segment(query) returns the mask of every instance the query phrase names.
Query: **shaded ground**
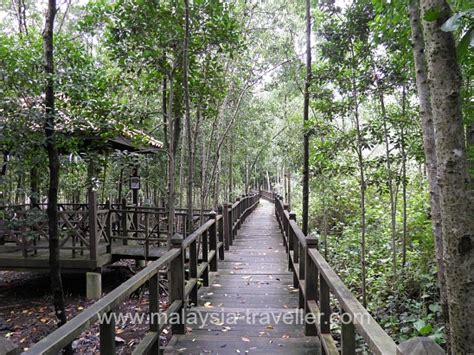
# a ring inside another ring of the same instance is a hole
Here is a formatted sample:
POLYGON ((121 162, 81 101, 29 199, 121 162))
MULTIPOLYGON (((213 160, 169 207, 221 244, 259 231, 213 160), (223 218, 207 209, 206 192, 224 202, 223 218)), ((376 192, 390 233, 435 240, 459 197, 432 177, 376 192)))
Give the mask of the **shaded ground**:
MULTIPOLYGON (((22 348, 26 349, 56 329, 56 320, 51 296, 49 294, 49 274, 40 273, 1 271, 0 276, 0 336, 6 337, 22 348)), ((85 274, 64 274, 63 279, 66 298, 68 319, 72 318, 94 302, 85 299, 86 291, 86 285, 85 274)), ((128 322, 124 324, 117 324, 117 354, 130 354, 149 327, 145 324, 134 324, 128 322)), ((103 292, 108 293, 133 275, 132 263, 120 262, 103 269, 103 292)), ((72 344, 77 354, 98 354, 99 340, 98 324, 85 332, 72 344)), ((120 307, 120 312, 148 312, 148 289, 135 294, 120 307)), ((167 307, 167 295, 162 291, 161 303, 162 309, 167 307)), ((161 341, 166 344, 167 338, 165 334, 161 341)))

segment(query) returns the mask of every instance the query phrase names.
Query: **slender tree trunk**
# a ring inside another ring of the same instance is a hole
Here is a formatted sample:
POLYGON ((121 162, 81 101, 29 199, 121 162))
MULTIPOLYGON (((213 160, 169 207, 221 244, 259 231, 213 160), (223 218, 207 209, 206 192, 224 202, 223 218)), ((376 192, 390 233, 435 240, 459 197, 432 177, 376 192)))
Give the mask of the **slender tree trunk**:
POLYGON ((438 167, 437 171, 443 235, 443 244, 451 337, 451 351, 455 354, 463 354, 474 353, 474 274, 474 210, 469 197, 471 196, 470 185, 460 98, 461 84, 460 69, 457 62, 455 43, 452 33, 442 31, 440 27, 452 13, 444 0, 421 0, 421 18, 431 9, 442 9, 442 15, 434 22, 422 21, 426 47, 426 57, 435 135, 435 144, 438 167))
POLYGON ((288 197, 287 201, 290 211, 291 209, 291 200, 292 202, 291 195, 291 173, 292 172, 288 171, 288 197))
POLYGON ((188 160, 188 170, 187 193, 187 218, 188 230, 191 230, 193 222, 193 195, 194 173, 194 163, 193 148, 191 122, 190 103, 189 80, 188 78, 189 74, 189 53, 190 23, 190 17, 189 0, 184 0, 185 10, 185 33, 183 51, 183 82, 185 101, 185 121, 187 136, 188 160))
MULTIPOLYGON (((402 222, 403 226, 402 237, 402 265, 404 268, 406 264, 407 244, 407 240, 408 236, 407 229, 407 174, 406 169, 407 157, 405 143, 405 137, 404 122, 402 122, 400 129, 400 140, 402 160, 402 222)), ((403 86, 402 99, 402 115, 403 119, 406 119, 406 88, 407 87, 403 86)))
POLYGON ((169 105, 167 122, 168 128, 167 130, 168 134, 168 194, 168 233, 170 238, 174 235, 175 229, 175 183, 176 175, 175 171, 176 167, 175 156, 175 145, 173 141, 174 133, 174 122, 173 118, 174 102, 174 89, 173 74, 170 74, 169 83, 169 90, 168 105, 169 105))
POLYGON ((359 113, 359 109, 358 92, 356 84, 356 76, 355 71, 356 65, 354 52, 352 42, 351 43, 350 51, 351 49, 352 69, 351 81, 352 91, 352 98, 354 101, 353 112, 355 121, 357 142, 357 153, 359 173, 360 198, 361 218, 361 228, 360 251, 361 275, 361 285, 362 303, 365 308, 367 306, 366 267, 366 217, 365 194, 366 186, 364 166, 363 151, 362 145, 363 143, 359 113))
POLYGON ((303 154, 303 189, 302 196, 303 200, 302 219, 302 230, 305 236, 308 234, 309 201, 309 133, 306 126, 309 120, 309 116, 310 86, 312 74, 311 69, 311 0, 306 0, 306 76, 304 90, 304 101, 303 124, 304 135, 303 144, 304 153, 303 154))
POLYGON ((169 127, 168 120, 168 107, 167 92, 168 90, 167 85, 167 81, 166 77, 164 77, 162 83, 162 100, 163 120, 164 142, 164 146, 167 151, 169 148, 169 142, 168 125, 169 127))
MULTIPOLYGON (((43 33, 44 69, 47 76, 45 87, 45 95, 44 99, 45 113, 45 120, 44 127, 48 157, 49 175, 50 175, 49 182, 47 212, 48 220, 49 246, 49 259, 51 286, 54 301, 55 313, 59 321, 58 325, 61 326, 67 322, 64 294, 61 275, 60 260, 59 234, 58 227, 58 199, 59 177, 60 163, 55 138, 55 108, 54 85, 54 61, 53 57, 54 43, 54 24, 56 13, 56 0, 49 0, 45 21, 45 25, 43 33)), ((72 347, 69 345, 66 349, 66 353, 72 353, 72 347)))
POLYGON ((233 190, 233 134, 231 134, 230 137, 229 159, 229 188, 228 201, 230 201, 232 200, 233 190))
POLYGON ((379 98, 382 116, 383 118, 384 138, 385 148, 386 163, 387 177, 387 182, 389 190, 390 207, 391 215, 391 229, 392 263, 392 269, 393 275, 396 275, 397 269, 397 259, 396 236, 396 214, 395 195, 393 183, 391 161, 390 151, 389 134, 388 127, 387 123, 388 119, 385 106, 384 95, 379 82, 377 82, 377 86, 379 93, 379 98))
POLYGON ((40 196, 39 191, 39 172, 37 167, 33 166, 30 171, 30 191, 31 189, 30 204, 31 208, 38 208, 39 206, 39 200, 40 196))

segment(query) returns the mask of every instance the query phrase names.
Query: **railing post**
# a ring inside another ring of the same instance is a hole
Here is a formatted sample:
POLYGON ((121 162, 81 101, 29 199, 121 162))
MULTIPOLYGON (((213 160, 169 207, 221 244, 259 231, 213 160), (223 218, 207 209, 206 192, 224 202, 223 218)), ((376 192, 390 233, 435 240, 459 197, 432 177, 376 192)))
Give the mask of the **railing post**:
POLYGON ((98 228, 97 223, 97 193, 91 189, 89 192, 89 207, 88 205, 89 211, 89 241, 90 259, 94 261, 98 259, 98 245, 97 232, 98 228))
POLYGON ((292 220, 296 222, 296 213, 292 212, 289 212, 289 219, 287 222, 286 220, 284 211, 288 210, 288 205, 284 203, 284 209, 282 214, 283 216, 283 224, 285 239, 285 246, 287 250, 288 253, 294 250, 294 248, 293 237, 291 233, 290 220, 292 220))
POLYGON ((229 204, 225 202, 223 205, 222 218, 223 224, 224 242, 224 246, 225 250, 229 250, 231 243, 230 236, 231 230, 229 214, 229 204))
POLYGON ((113 316, 111 316, 113 312, 108 313, 109 318, 109 322, 103 321, 100 325, 100 354, 115 354, 115 320, 113 316))
POLYGON ((316 315, 313 314, 310 319, 308 315, 310 311, 308 304, 308 301, 312 300, 317 301, 318 299, 318 272, 317 268, 315 264, 309 255, 309 251, 317 249, 318 242, 316 238, 312 237, 308 237, 306 240, 307 249, 306 247, 305 270, 305 290, 304 294, 305 296, 304 305, 305 319, 312 321, 310 322, 305 322, 305 336, 313 336, 317 335, 317 329, 315 325, 316 318, 315 320, 316 315))
POLYGON ((321 333, 326 334, 330 333, 330 291, 328 286, 324 278, 320 273, 319 278, 319 283, 320 287, 319 291, 320 307, 320 325, 321 333))
POLYGON ((341 312, 341 323, 342 327, 341 331, 341 335, 342 355, 354 355, 356 347, 355 336, 355 330, 353 322, 352 317, 342 309, 341 312))
POLYGON ((210 248, 209 248, 211 252, 214 251, 214 255, 212 258, 210 262, 210 271, 215 273, 218 269, 217 256, 218 258, 217 252, 218 254, 217 247, 217 214, 215 211, 211 211, 209 217, 210 220, 214 220, 214 224, 209 228, 209 240, 210 248))
POLYGON ((149 212, 147 211, 145 211, 144 229, 145 237, 145 259, 147 262, 149 255, 149 240, 150 236, 149 231, 149 212))
POLYGON ((171 305, 175 301, 182 301, 181 306, 177 311, 178 321, 171 325, 173 334, 184 334, 186 331, 185 322, 186 318, 185 311, 185 274, 184 270, 185 260, 185 250, 183 250, 183 239, 181 235, 175 234, 170 240, 172 249, 180 249, 180 255, 170 262, 168 273, 169 287, 169 301, 171 305))
POLYGON ((127 209, 127 202, 126 198, 123 198, 121 202, 121 211, 122 209, 121 218, 121 236, 124 238, 122 242, 124 246, 128 244, 127 236, 128 238, 128 228, 127 209))
POLYGON ((198 286, 197 282, 198 278, 198 262, 197 245, 197 241, 195 240, 190 244, 189 249, 189 279, 193 279, 197 280, 195 285, 191 291, 189 297, 190 301, 193 305, 197 306, 198 302, 198 286))
POLYGON ((224 225, 224 219, 223 206, 219 204, 218 209, 218 213, 221 217, 218 222, 217 230, 218 232, 218 243, 222 243, 218 250, 219 256, 219 260, 224 260, 225 256, 224 237, 225 226, 224 225))
POLYGON ((202 256, 203 262, 207 263, 207 265, 203 271, 202 277, 203 281, 203 286, 207 287, 208 286, 209 286, 209 257, 208 253, 209 247, 209 231, 204 231, 202 235, 201 234, 202 242, 202 256))
POLYGON ((105 204, 105 208, 107 211, 106 223, 105 230, 107 238, 107 242, 108 242, 106 249, 107 253, 111 253, 112 251, 112 220, 111 203, 108 199, 105 204))
POLYGON ((157 333, 157 340, 153 345, 149 353, 158 355, 159 353, 160 342, 159 335, 159 326, 160 328, 159 319, 159 297, 160 299, 159 290, 159 274, 158 270, 156 274, 151 278, 149 282, 149 302, 150 324, 150 331, 157 333))
MULTIPOLYGON (((287 250, 288 256, 288 270, 291 271, 295 271, 294 268, 293 262, 298 262, 298 255, 293 254, 293 259, 292 261, 291 255, 291 251, 295 250, 294 249, 294 242, 295 236, 293 231, 291 227, 291 221, 296 221, 296 213, 294 212, 290 212, 289 215, 288 227, 287 232, 287 238, 285 241, 285 245, 287 250)), ((298 284, 295 280, 296 274, 294 274, 294 287, 298 287, 298 284)))

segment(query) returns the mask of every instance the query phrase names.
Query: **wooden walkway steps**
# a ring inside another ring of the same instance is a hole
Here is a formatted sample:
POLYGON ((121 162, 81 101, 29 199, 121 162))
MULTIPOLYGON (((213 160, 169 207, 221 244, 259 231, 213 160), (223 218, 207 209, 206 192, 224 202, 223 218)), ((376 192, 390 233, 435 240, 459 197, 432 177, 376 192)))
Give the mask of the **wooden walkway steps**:
POLYGON ((298 307, 298 290, 293 288, 293 275, 288 270, 288 260, 281 233, 274 215, 274 204, 261 199, 258 207, 247 219, 241 227, 235 240, 226 255, 225 260, 219 263, 219 271, 211 274, 210 286, 199 289, 199 304, 187 311, 187 331, 186 335, 174 335, 169 344, 164 350, 164 354, 201 354, 205 353, 220 354, 269 354, 273 353, 286 354, 320 354, 320 343, 318 337, 304 336, 303 312, 298 307))

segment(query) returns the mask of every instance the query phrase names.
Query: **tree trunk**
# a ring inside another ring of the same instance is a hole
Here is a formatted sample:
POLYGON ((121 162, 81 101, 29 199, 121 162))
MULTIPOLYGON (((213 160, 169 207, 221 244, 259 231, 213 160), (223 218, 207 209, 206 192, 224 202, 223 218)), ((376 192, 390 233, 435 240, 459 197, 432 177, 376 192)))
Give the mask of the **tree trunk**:
MULTIPOLYGON (((48 157, 49 175, 50 175, 49 182, 47 212, 48 220, 49 246, 49 258, 51 287, 56 315, 59 321, 58 325, 61 326, 67 322, 64 294, 61 275, 60 260, 59 234, 58 227, 58 199, 59 177, 60 162, 55 140, 55 108, 54 85, 54 61, 53 57, 54 41, 53 37, 54 31, 54 24, 56 12, 56 0, 49 0, 45 21, 45 25, 43 33, 44 69, 47 76, 45 87, 45 95, 44 99, 45 113, 45 118, 44 127, 48 157)), ((69 345, 66 349, 66 353, 72 353, 72 347, 69 345)))
POLYGON ((188 51, 190 34, 190 17, 189 0, 184 0, 185 10, 185 33, 183 51, 183 82, 185 101, 185 121, 187 136, 188 160, 188 170, 187 193, 187 221, 188 229, 190 232, 193 224, 193 195, 194 173, 194 161, 191 122, 190 103, 189 81, 188 79, 189 73, 189 49, 188 51))
POLYGON ((422 19, 429 9, 442 9, 442 15, 434 22, 423 21, 423 29, 426 45, 428 76, 435 135, 435 143, 438 167, 437 171, 443 236, 443 249, 445 263, 451 337, 451 349, 454 354, 474 353, 474 281, 473 277, 474 257, 474 210, 469 198, 471 194, 460 98, 461 82, 460 70, 457 62, 455 43, 452 33, 442 31, 440 27, 452 13, 444 0, 421 0, 422 19))
POLYGON ((423 141, 426 163, 426 172, 428 180, 430 193, 432 230, 435 238, 436 257, 438 268, 438 280, 440 291, 440 302, 442 307, 448 348, 450 343, 449 338, 449 319, 448 302, 443 245, 443 239, 439 193, 439 189, 437 177, 437 159, 435 147, 435 134, 432 114, 430 92, 428 82, 425 53, 423 33, 421 26, 418 0, 412 0, 409 6, 410 20, 412 35, 413 50, 416 73, 416 82, 420 107, 421 124, 423 133, 423 141))
MULTIPOLYGON (((174 85, 172 74, 170 74, 169 83, 169 93, 168 102, 169 106, 167 123, 168 127, 167 131, 168 133, 168 194, 168 233, 170 238, 174 235, 175 215, 175 171, 176 167, 175 158, 175 144, 173 143, 174 131, 173 113, 174 107, 174 85)), ((168 245, 171 247, 171 244, 168 245)))
POLYGON ((367 306, 366 283, 366 242, 365 238, 366 232, 366 218, 365 195, 366 184, 365 177, 363 154, 363 150, 362 146, 363 142, 359 114, 358 92, 356 82, 355 65, 356 67, 354 52, 352 42, 350 49, 353 69, 352 67, 351 83, 352 89, 352 97, 354 101, 354 113, 353 111, 355 121, 357 144, 356 150, 357 151, 359 174, 360 197, 361 219, 361 228, 360 251, 361 277, 361 285, 362 303, 365 308, 367 306))
POLYGON ((31 189, 30 204, 31 208, 38 208, 39 206, 40 201, 39 182, 39 172, 37 167, 33 166, 30 171, 30 191, 31 189))
MULTIPOLYGON (((407 242, 408 235, 407 232, 407 173, 406 169, 407 157, 405 143, 405 137, 404 122, 402 122, 400 129, 400 141, 402 161, 401 163, 402 165, 402 267, 404 268, 406 264, 407 242)), ((407 87, 403 86, 402 97, 402 117, 405 121, 406 117, 406 88, 407 87)))
POLYGON ((310 84, 312 75, 311 68, 311 0, 306 0, 306 76, 304 90, 304 97, 303 128, 304 132, 303 147, 304 151, 303 158, 303 189, 302 226, 302 230, 305 236, 308 234, 309 201, 309 133, 306 126, 309 119, 310 84))
POLYGON ((392 257, 392 269, 393 275, 396 275, 397 269, 397 261, 396 238, 396 214, 395 195, 393 183, 392 173, 390 152, 389 135, 388 127, 387 123, 388 119, 385 106, 384 95, 379 83, 377 80, 377 88, 379 92, 379 99, 383 121, 384 136, 385 150, 386 162, 387 178, 387 182, 389 190, 390 207, 391 215, 391 235, 392 257))

